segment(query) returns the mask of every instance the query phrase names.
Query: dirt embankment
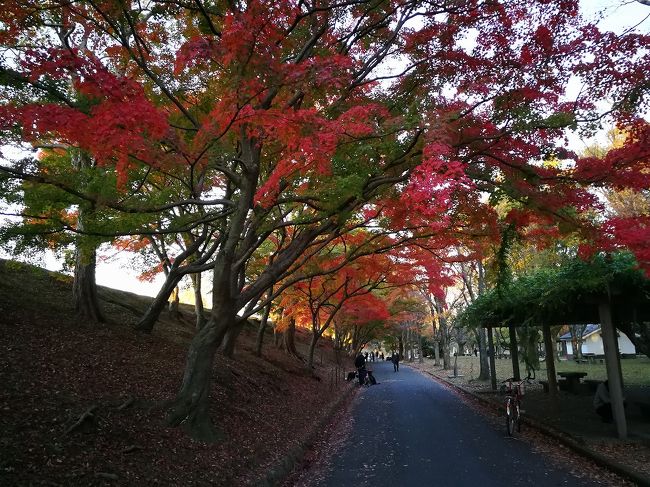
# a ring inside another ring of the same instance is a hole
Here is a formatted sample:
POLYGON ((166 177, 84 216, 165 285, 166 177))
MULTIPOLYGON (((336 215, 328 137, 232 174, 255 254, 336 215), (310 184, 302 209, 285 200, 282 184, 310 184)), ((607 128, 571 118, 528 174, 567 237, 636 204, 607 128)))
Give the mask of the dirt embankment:
MULTIPOLYGON (((218 444, 209 444, 192 441, 180 429, 165 427, 163 402, 172 398, 180 383, 193 321, 187 309, 185 324, 165 319, 152 335, 135 334, 130 325, 137 320, 133 309, 145 309, 147 298, 110 291, 110 300, 102 303, 111 323, 100 326, 76 321, 71 303, 70 279, 38 269, 1 261, 0 270, 0 485, 253 485, 301 444, 332 401, 346 391, 344 384, 330 385, 333 355, 327 345, 318 354, 317 379, 306 372, 305 365, 274 347, 271 334, 266 337, 263 359, 252 355, 256 330, 245 329, 233 361, 217 356, 211 414, 224 439, 218 444)), ((307 336, 299 336, 298 347, 306 346, 307 336)))

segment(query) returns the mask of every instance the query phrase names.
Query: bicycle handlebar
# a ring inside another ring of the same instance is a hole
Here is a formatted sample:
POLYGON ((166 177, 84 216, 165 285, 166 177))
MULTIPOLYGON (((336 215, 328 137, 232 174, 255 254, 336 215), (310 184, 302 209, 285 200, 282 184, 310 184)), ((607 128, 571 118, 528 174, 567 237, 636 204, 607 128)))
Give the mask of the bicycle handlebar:
POLYGON ((523 379, 517 380, 514 377, 503 380, 501 383, 511 382, 520 383, 526 382, 527 383, 531 383, 531 379, 527 377, 523 379))

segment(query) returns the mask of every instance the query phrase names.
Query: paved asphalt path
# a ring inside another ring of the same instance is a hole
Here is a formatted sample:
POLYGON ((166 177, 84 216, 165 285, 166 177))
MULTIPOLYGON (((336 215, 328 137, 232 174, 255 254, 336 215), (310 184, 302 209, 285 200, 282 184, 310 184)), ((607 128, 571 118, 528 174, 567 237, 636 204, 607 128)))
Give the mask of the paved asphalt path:
POLYGON ((497 425, 469 407, 454 394, 427 376, 401 364, 399 372, 394 373, 391 363, 377 362, 369 364, 379 384, 359 391, 352 407, 352 430, 343 446, 336 452, 324 479, 318 482, 318 487, 381 487, 470 486, 475 487, 528 485, 543 486, 588 486, 597 484, 576 477, 546 460, 542 454, 534 453, 527 442, 507 437, 505 430, 505 421, 497 425))

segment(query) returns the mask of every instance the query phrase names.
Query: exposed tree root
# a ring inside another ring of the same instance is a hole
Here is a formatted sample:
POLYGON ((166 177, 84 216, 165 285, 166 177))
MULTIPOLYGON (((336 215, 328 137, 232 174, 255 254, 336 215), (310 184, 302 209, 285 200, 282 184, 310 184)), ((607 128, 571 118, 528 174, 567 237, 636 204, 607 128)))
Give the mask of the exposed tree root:
POLYGON ((66 435, 78 428, 82 426, 85 422, 90 421, 94 421, 96 418, 94 414, 93 414, 97 407, 96 405, 93 405, 84 412, 78 419, 75 423, 65 430, 64 435, 66 435))
POLYGON ((138 445, 131 445, 122 450, 122 453, 131 453, 135 451, 141 450, 144 448, 138 445))
POLYGON ((135 400, 133 397, 128 397, 119 407, 118 405, 117 410, 121 410, 120 411, 128 408, 134 404, 135 400))

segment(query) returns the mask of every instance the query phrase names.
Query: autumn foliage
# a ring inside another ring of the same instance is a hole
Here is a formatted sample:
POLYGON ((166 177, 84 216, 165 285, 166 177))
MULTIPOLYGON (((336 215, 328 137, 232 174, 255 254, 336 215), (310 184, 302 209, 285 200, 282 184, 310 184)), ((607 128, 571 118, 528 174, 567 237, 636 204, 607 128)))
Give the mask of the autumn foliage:
POLYGON ((272 304, 313 329, 315 341, 339 318, 359 324, 387 319, 385 287, 404 287, 420 280, 434 295, 449 284, 445 267, 460 260, 479 257, 511 227, 541 246, 569 233, 585 241, 596 251, 622 245, 636 253, 640 265, 649 267, 647 218, 605 220, 593 187, 648 189, 648 124, 640 117, 647 105, 648 36, 632 32, 613 36, 580 17, 578 0, 416 1, 305 2, 296 0, 115 2, 54 0, 50 2, 9 1, 0 12, 0 42, 4 48, 0 76, 0 125, 5 143, 27 144, 41 151, 41 157, 3 164, 2 172, 25 183, 52 188, 52 194, 40 193, 30 221, 50 221, 49 233, 90 235, 122 245, 116 237, 163 235, 175 267, 163 289, 172 289, 184 273, 212 272, 212 317, 197 329, 189 351, 183 383, 171 407, 169 424, 185 426, 200 438, 214 438, 205 416, 214 355, 223 342, 234 343, 244 321, 272 304), (594 131, 599 123, 628 128, 629 140, 603 158, 580 157, 566 149, 568 130, 594 131), (55 199, 65 212, 79 208, 84 218, 62 221, 47 203, 55 199), (613 102, 605 114, 598 103, 604 97, 613 102), (585 87, 575 94, 569 88, 574 81, 585 87))

